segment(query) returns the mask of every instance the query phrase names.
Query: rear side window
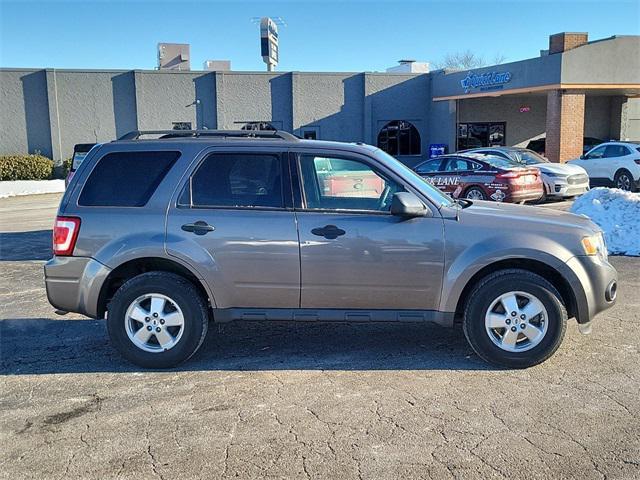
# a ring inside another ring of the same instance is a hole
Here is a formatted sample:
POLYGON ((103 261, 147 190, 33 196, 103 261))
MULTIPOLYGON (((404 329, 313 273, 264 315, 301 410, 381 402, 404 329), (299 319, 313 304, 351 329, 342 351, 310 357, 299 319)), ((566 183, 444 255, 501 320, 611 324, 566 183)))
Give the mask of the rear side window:
POLYGON ((162 180, 180 156, 180 152, 170 151, 145 152, 140 151, 110 153, 101 158, 91 173, 85 184, 77 204, 84 206, 141 207, 146 204, 162 180))
POLYGON ((283 208, 282 177, 282 164, 278 155, 266 154, 212 154, 205 159, 191 178, 189 183, 180 198, 179 204, 183 206, 202 207, 258 207, 283 208))

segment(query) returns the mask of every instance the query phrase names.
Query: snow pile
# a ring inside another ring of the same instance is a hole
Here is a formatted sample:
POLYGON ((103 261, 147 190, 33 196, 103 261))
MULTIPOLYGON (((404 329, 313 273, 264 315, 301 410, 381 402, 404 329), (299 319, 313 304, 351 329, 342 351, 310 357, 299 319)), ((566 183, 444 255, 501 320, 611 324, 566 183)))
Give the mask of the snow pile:
POLYGON ((21 195, 43 194, 50 193, 62 193, 65 189, 65 184, 64 180, 20 180, 18 181, 0 181, 0 198, 4 198, 21 195))
POLYGON ((570 212, 577 214, 581 214, 586 216, 603 229, 609 253, 640 256, 640 193, 627 192, 619 189, 599 188, 594 188, 577 199, 572 206, 570 212))

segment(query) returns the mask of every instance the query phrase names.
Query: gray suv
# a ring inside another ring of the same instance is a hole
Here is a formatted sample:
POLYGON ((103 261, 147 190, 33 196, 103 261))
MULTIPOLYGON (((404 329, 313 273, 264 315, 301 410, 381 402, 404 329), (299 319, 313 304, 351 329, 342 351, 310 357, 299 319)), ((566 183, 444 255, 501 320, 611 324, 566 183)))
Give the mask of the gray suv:
POLYGON ((54 257, 44 266, 48 299, 59 313, 76 312, 95 318, 105 318, 112 343, 131 363, 150 368, 169 368, 191 357, 203 342, 209 323, 239 320, 326 322, 433 322, 448 326, 461 325, 472 348, 487 362, 517 369, 538 364, 552 355, 563 340, 568 318, 575 318, 583 331, 588 331, 592 317, 615 303, 617 273, 608 262, 602 232, 587 218, 548 209, 466 200, 454 201, 383 151, 367 145, 303 140, 283 132, 229 131, 154 132, 132 132, 119 140, 94 147, 78 169, 62 199, 53 234, 54 257))

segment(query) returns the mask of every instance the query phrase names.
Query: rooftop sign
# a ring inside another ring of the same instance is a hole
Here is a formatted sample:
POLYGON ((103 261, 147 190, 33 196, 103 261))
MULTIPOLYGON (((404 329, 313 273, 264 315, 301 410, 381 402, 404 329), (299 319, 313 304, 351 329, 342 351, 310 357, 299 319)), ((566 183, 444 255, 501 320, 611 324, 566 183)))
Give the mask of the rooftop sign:
POLYGON ((482 91, 503 89, 504 84, 509 83, 512 77, 511 72, 500 72, 494 71, 480 74, 470 73, 463 79, 460 82, 463 89, 467 93, 474 89, 478 89, 482 91))

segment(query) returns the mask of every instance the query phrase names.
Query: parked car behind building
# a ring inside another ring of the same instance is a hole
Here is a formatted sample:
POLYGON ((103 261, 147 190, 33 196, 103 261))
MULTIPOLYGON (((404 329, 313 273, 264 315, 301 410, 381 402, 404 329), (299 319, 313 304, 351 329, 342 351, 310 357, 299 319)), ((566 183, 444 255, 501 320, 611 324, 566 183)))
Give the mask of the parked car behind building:
POLYGON ((74 147, 74 152, 71 161, 71 166, 69 171, 65 179, 65 188, 69 183, 73 177, 77 169, 80 165, 88 153, 96 144, 92 143, 87 143, 85 144, 76 144, 74 147))
POLYGON ((549 197, 564 198, 573 197, 584 193, 589 190, 589 178, 587 173, 581 166, 558 163, 553 163, 544 157, 531 150, 515 147, 491 147, 489 148, 480 148, 466 151, 484 154, 499 156, 511 160, 516 164, 535 167, 539 169, 541 173, 544 186, 543 200, 549 197))
POLYGON ((473 200, 491 200, 502 202, 523 203, 527 201, 535 201, 540 199, 544 192, 540 172, 536 167, 523 166, 500 156, 475 153, 447 154, 418 164, 414 170, 430 183, 455 198, 461 197, 473 200))
MULTIPOLYGON (((546 149, 546 138, 544 137, 542 138, 536 139, 529 141, 526 148, 544 156, 546 149)), ((595 146, 596 146, 604 142, 604 140, 592 137, 583 137, 583 153, 585 153, 595 146)))

